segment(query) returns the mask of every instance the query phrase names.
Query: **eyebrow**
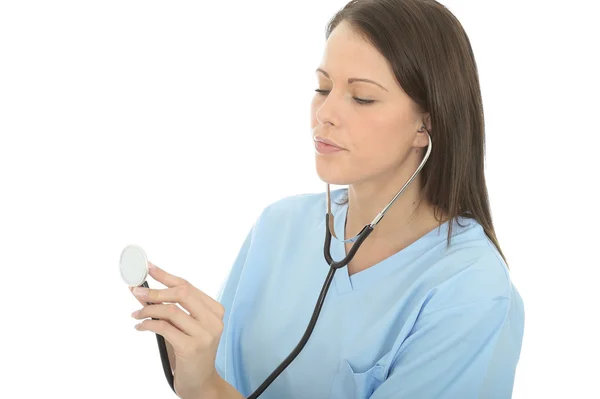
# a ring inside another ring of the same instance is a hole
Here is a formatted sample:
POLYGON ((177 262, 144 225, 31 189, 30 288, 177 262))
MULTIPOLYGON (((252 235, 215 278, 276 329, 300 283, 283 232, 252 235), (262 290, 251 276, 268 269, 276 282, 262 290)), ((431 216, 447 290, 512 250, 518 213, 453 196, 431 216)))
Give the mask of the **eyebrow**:
MULTIPOLYGON (((386 91, 388 91, 387 89, 380 84, 374 81, 369 79, 359 78, 350 78, 349 77, 348 82, 350 84, 354 82, 365 82, 374 84, 386 91)), ((330 78, 329 74, 321 68, 317 68, 315 72, 319 72, 326 76, 328 78, 330 78)))

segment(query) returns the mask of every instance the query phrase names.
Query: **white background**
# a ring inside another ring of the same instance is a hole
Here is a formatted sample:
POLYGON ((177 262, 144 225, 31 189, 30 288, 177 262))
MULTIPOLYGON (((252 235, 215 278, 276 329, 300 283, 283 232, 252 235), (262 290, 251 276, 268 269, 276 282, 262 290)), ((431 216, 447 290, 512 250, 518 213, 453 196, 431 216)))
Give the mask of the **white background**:
MULTIPOLYGON (((93 398, 142 396, 146 398, 174 397, 162 373, 154 333, 134 331, 130 312, 140 307, 119 277, 118 260, 122 247, 133 242, 144 247, 152 261, 215 297, 250 226, 265 205, 288 195, 325 189, 315 172, 308 111, 323 48, 326 22, 346 2, 341 0, 189 2, 125 1, 18 1, 0 2, 0 163, 1 367, 0 398, 61 397, 93 398)), ((599 398, 598 257, 598 102, 598 23, 591 8, 595 1, 448 1, 443 2, 459 18, 471 39, 480 72, 487 127, 487 178, 496 232, 526 306, 526 329, 513 398, 599 398)))

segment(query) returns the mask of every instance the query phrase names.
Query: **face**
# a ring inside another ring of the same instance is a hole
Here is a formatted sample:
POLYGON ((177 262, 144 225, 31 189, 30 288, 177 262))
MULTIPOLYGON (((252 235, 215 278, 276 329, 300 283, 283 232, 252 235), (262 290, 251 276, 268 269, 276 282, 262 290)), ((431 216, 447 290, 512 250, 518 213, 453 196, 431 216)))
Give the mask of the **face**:
MULTIPOLYGON (((356 34, 345 20, 335 28, 327 41, 322 60, 317 75, 318 88, 311 104, 311 127, 313 140, 330 140, 338 148, 315 142, 317 172, 321 180, 331 184, 346 185, 361 183, 397 173, 409 162, 420 162, 428 142, 426 134, 418 132, 423 124, 425 115, 419 112, 416 105, 397 83, 388 61, 370 44, 356 34), (351 79, 355 79, 371 79, 374 83, 351 79)), ((411 166, 411 173, 416 168, 411 166)))

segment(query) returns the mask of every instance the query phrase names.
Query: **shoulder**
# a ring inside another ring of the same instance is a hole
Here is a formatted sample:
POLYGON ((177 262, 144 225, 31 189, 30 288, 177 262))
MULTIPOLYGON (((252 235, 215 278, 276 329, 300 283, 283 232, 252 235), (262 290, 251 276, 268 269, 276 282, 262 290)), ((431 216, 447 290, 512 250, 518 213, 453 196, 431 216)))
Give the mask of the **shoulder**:
POLYGON ((324 193, 303 193, 294 195, 287 196, 270 203, 265 207, 264 212, 266 214, 268 213, 271 218, 272 215, 283 216, 289 216, 294 214, 310 212, 312 210, 319 204, 324 203, 325 199, 324 193))
POLYGON ((450 246, 442 248, 439 256, 430 275, 430 287, 427 300, 426 313, 432 312, 445 307, 465 305, 484 302, 504 301, 521 303, 521 298, 510 277, 508 266, 493 243, 486 234, 482 226, 476 220, 463 218, 454 222, 453 227, 457 232, 453 234, 450 246))
MULTIPOLYGON (((313 219, 322 222, 326 213, 326 196, 324 192, 314 192, 312 193, 303 193, 284 197, 266 205, 261 213, 260 218, 262 223, 294 221, 312 222, 313 219)), ((342 188, 331 192, 332 201, 338 200, 344 191, 342 188)))

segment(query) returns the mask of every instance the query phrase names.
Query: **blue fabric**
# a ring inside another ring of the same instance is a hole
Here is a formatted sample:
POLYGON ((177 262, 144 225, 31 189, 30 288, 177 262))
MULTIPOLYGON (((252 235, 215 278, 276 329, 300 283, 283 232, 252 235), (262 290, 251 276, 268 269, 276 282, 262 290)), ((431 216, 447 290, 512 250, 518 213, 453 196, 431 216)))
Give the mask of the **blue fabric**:
MULTIPOLYGON (((349 276, 346 266, 336 271, 313 334, 300 354, 260 397, 265 399, 438 398, 510 398, 524 330, 524 311, 522 299, 512 283, 505 263, 478 223, 474 219, 461 218, 453 224, 451 247, 446 246, 448 223, 431 231, 409 246, 372 267, 349 276)), ((329 269, 323 257, 326 205, 324 193, 296 195, 279 200, 264 209, 246 238, 217 299, 225 306, 224 328, 217 354, 216 367, 220 375, 247 397, 261 384, 298 344, 306 329, 329 269)), ((332 202, 337 237, 343 237, 347 205, 339 206, 332 202)), ((332 255, 336 261, 345 257, 344 243, 332 238, 332 255)), ((332 191, 332 200, 339 200, 345 189, 332 191)))

